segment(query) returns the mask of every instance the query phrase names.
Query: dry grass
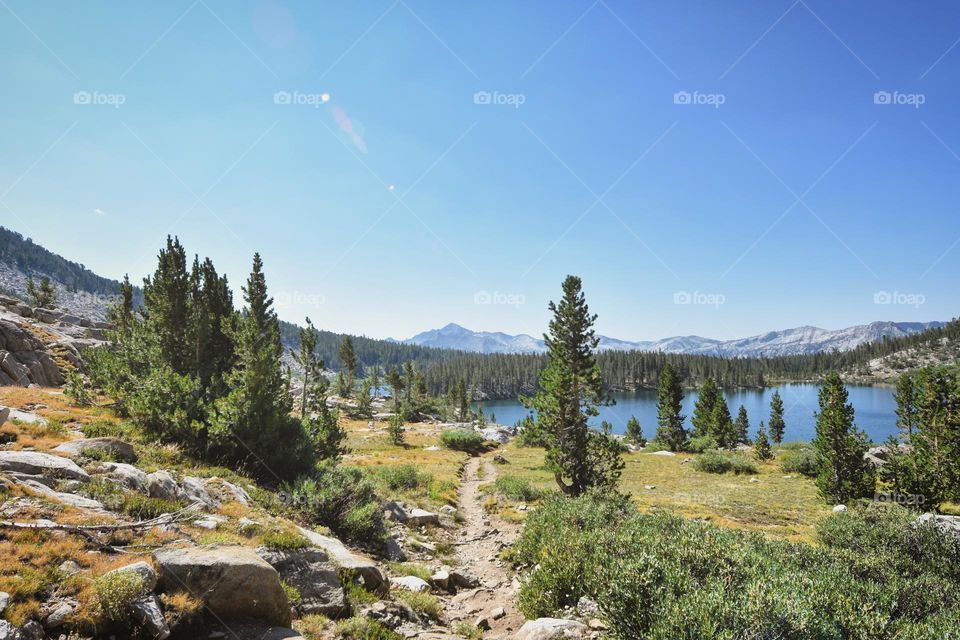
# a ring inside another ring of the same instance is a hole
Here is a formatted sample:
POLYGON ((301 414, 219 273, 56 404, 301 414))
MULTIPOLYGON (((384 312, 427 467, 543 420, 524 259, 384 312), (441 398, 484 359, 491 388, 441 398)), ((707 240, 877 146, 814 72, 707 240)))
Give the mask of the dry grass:
MULTIPOLYGON (((754 476, 719 475, 700 472, 694 469, 692 462, 683 464, 683 460, 696 457, 691 454, 678 454, 674 457, 660 456, 637 452, 624 455, 626 465, 620 484, 620 490, 629 494, 641 510, 662 509, 683 517, 703 519, 720 526, 743 528, 794 541, 813 541, 817 523, 831 511, 820 498, 812 480, 795 474, 789 479, 780 469, 778 461, 758 464, 759 473, 754 476)), ((529 479, 534 486, 547 490, 555 490, 556 486, 552 476, 543 467, 544 453, 542 449, 509 446, 502 453, 511 463, 499 468, 501 474, 510 474, 529 479)))

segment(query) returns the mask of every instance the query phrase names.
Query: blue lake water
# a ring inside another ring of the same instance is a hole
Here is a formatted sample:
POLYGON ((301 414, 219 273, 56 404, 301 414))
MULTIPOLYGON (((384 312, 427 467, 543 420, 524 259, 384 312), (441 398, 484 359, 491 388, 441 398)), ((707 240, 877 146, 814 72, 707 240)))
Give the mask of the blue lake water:
MULTIPOLYGON (((775 389, 779 391, 784 403, 786 428, 785 440, 811 440, 815 433, 815 412, 818 408, 818 385, 805 383, 758 389, 743 389, 723 392, 734 419, 741 404, 746 408, 751 423, 751 438, 755 433, 760 421, 768 422, 770 399, 775 389)), ((883 442, 889 435, 897 433, 893 387, 885 385, 848 385, 849 399, 855 410, 855 423, 875 442, 883 442)), ((615 405, 600 408, 600 416, 592 421, 597 427, 603 419, 613 424, 615 433, 623 433, 629 416, 635 415, 640 422, 645 436, 652 439, 656 432, 657 410, 657 395, 655 390, 642 390, 637 392, 614 394, 615 405)), ((513 424, 529 412, 517 400, 495 400, 478 403, 487 415, 493 412, 500 424, 513 424)), ((688 429, 697 395, 695 391, 688 391, 685 396, 683 406, 688 429)))

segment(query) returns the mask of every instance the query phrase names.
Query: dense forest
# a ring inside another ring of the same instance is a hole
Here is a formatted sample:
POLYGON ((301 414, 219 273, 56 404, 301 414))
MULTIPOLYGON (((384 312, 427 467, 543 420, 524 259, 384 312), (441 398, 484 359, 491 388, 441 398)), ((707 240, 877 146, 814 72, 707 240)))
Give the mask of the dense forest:
MULTIPOLYGON (((862 345, 850 351, 766 358, 738 358, 636 351, 605 351, 597 355, 605 384, 610 390, 627 391, 642 388, 657 388, 659 371, 670 362, 686 386, 697 386, 710 376, 723 387, 757 387, 779 382, 814 380, 831 370, 857 371, 873 359, 925 344, 937 343, 944 339, 960 341, 960 321, 954 320, 944 326, 901 338, 889 338, 862 345)), ((460 377, 464 378, 475 397, 494 398, 509 398, 535 391, 537 378, 547 361, 545 355, 513 354, 481 354, 424 347, 362 337, 353 339, 357 357, 364 369, 374 366, 384 368, 395 367, 411 359, 423 373, 430 394, 446 394, 460 377)), ((328 368, 337 370, 341 368, 338 351, 343 335, 326 331, 318 331, 318 353, 328 368)), ((280 323, 285 346, 295 350, 299 346, 298 326, 288 323, 280 323)))

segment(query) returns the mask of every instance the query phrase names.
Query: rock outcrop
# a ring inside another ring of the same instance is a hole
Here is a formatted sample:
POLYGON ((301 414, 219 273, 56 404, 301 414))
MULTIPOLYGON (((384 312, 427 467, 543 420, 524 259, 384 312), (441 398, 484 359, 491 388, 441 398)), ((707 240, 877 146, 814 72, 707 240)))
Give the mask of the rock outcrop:
POLYGON ((277 570, 248 547, 215 545, 189 548, 159 550, 153 554, 159 573, 159 588, 167 593, 185 591, 201 598, 212 613, 225 619, 250 617, 262 619, 276 625, 289 626, 291 621, 290 604, 282 587, 277 570))
POLYGON ((346 614, 349 609, 344 590, 335 568, 324 551, 317 549, 311 549, 284 551, 261 548, 257 550, 258 555, 273 567, 285 582, 298 590, 301 600, 294 606, 300 614, 320 614, 330 618, 337 618, 346 614))

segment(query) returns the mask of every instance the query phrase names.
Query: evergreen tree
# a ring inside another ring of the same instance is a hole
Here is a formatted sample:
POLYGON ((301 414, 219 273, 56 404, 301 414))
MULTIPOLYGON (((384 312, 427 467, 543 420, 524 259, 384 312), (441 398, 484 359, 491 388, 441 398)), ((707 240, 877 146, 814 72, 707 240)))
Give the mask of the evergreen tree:
POLYGON ((316 377, 320 375, 324 365, 316 353, 317 335, 311 320, 307 316, 306 321, 306 327, 300 330, 300 342, 298 351, 293 354, 294 359, 301 369, 303 376, 303 385, 300 402, 300 415, 305 417, 307 409, 308 393, 314 383, 316 377))
POLYGON ((291 418, 292 401, 281 363, 282 348, 277 317, 268 294, 260 256, 255 253, 251 273, 243 290, 246 306, 237 330, 237 363, 230 377, 232 392, 218 403, 215 419, 211 428, 211 437, 220 456, 247 466, 258 476, 279 478, 296 476, 313 464, 312 448, 301 423, 291 418))
POLYGON ((144 329, 157 351, 157 359, 178 374, 185 375, 191 372, 193 361, 190 314, 191 283, 186 264, 186 253, 179 240, 168 236, 166 248, 159 251, 157 268, 152 277, 144 280, 144 329))
POLYGON ((735 423, 736 435, 736 443, 749 444, 750 440, 749 441, 750 426, 747 412, 744 406, 740 405, 735 423))
POLYGON ((390 417, 388 424, 388 435, 391 443, 397 446, 401 446, 405 444, 405 431, 404 422, 402 416, 398 414, 390 417))
POLYGON ((817 485, 821 493, 829 502, 838 503, 872 495, 874 491, 874 473, 871 464, 863 458, 869 446, 866 435, 854 426, 854 408, 848 401, 848 393, 838 373, 832 372, 825 379, 819 391, 819 411, 816 415, 816 434, 813 445, 820 461, 820 471, 817 478, 817 485))
POLYGON ((911 442, 913 449, 911 456, 916 477, 911 482, 911 492, 925 496, 928 502, 938 506, 943 500, 960 499, 960 373, 955 369, 939 367, 920 369, 915 382, 916 424, 911 442))
POLYGON ((400 404, 400 396, 403 391, 404 382, 399 368, 388 369, 385 379, 385 381, 391 388, 395 407, 395 411, 399 412, 400 404))
POLYGON ((27 288, 27 293, 31 298, 35 307, 46 308, 52 309, 56 304, 56 292, 49 277, 41 277, 39 286, 36 285, 32 277, 28 277, 27 288))
POLYGON ((129 336, 134 324, 133 287, 129 280, 129 276, 125 275, 121 283, 117 302, 108 309, 107 319, 115 326, 115 330, 123 336, 129 336))
POLYGON ((774 391, 771 400, 771 411, 769 421, 769 430, 772 441, 777 444, 782 443, 785 431, 784 412, 784 407, 782 399, 778 391, 774 391))
POLYGON ((712 435, 720 448, 732 449, 736 446, 737 436, 737 428, 732 419, 726 400, 720 395, 714 405, 711 421, 711 426, 713 430, 709 435, 712 435))
POLYGON ((366 419, 372 417, 373 413, 372 408, 372 403, 371 386, 369 381, 363 381, 355 394, 355 400, 356 406, 352 413, 354 417, 366 419))
POLYGON ((374 399, 379 399, 380 393, 379 365, 372 365, 370 368, 371 373, 370 376, 370 385, 373 390, 374 394, 374 399))
POLYGON ((917 424, 917 410, 914 383, 913 379, 909 373, 904 373, 898 379, 896 384, 894 396, 897 404, 896 414, 898 415, 897 424, 901 431, 908 439, 912 436, 914 428, 917 424))
POLYGON ((345 445, 348 433, 339 425, 339 410, 328 408, 324 399, 313 407, 310 415, 304 418, 304 427, 311 441, 314 454, 318 460, 337 461, 349 451, 345 445))
POLYGON ((639 420, 635 416, 631 415, 626 424, 625 432, 626 440, 631 443, 639 447, 643 447, 646 443, 639 420))
POLYGON ((563 494, 579 496, 592 487, 615 487, 624 464, 620 457, 620 449, 609 446, 610 437, 589 429, 588 420, 598 414, 598 406, 609 402, 603 390, 600 370, 593 355, 599 341, 592 327, 597 317, 589 312, 579 278, 569 275, 562 284, 563 296, 559 303, 550 302, 549 309, 553 315, 544 338, 548 353, 548 365, 540 375, 540 391, 532 398, 526 398, 524 403, 536 410, 541 427, 548 436, 547 464, 563 494))
POLYGON ((658 426, 656 440, 674 452, 683 450, 687 440, 687 434, 684 425, 685 416, 681 413, 682 408, 683 392, 679 377, 671 364, 666 363, 660 372, 658 394, 658 426))
POLYGON ((411 360, 407 360, 404 364, 404 381, 406 393, 406 401, 408 405, 411 403, 412 395, 415 386, 413 362, 411 360))
POLYGON ((457 391, 459 402, 459 419, 462 421, 467 421, 470 419, 469 398, 466 385, 464 378, 460 377, 458 381, 457 386, 457 391))
POLYGON ((352 339, 348 334, 343 337, 339 351, 340 360, 347 373, 346 375, 345 386, 346 393, 340 393, 341 396, 348 397, 352 394, 355 374, 359 364, 358 360, 356 356, 352 339))
POLYGON ((698 437, 713 435, 717 429, 713 421, 717 403, 721 396, 713 377, 708 377, 700 387, 691 422, 693 426, 693 436, 698 437))
POLYGON ((762 420, 759 425, 758 432, 754 447, 755 456, 758 460, 763 461, 771 460, 774 456, 768 439, 766 429, 762 420))

